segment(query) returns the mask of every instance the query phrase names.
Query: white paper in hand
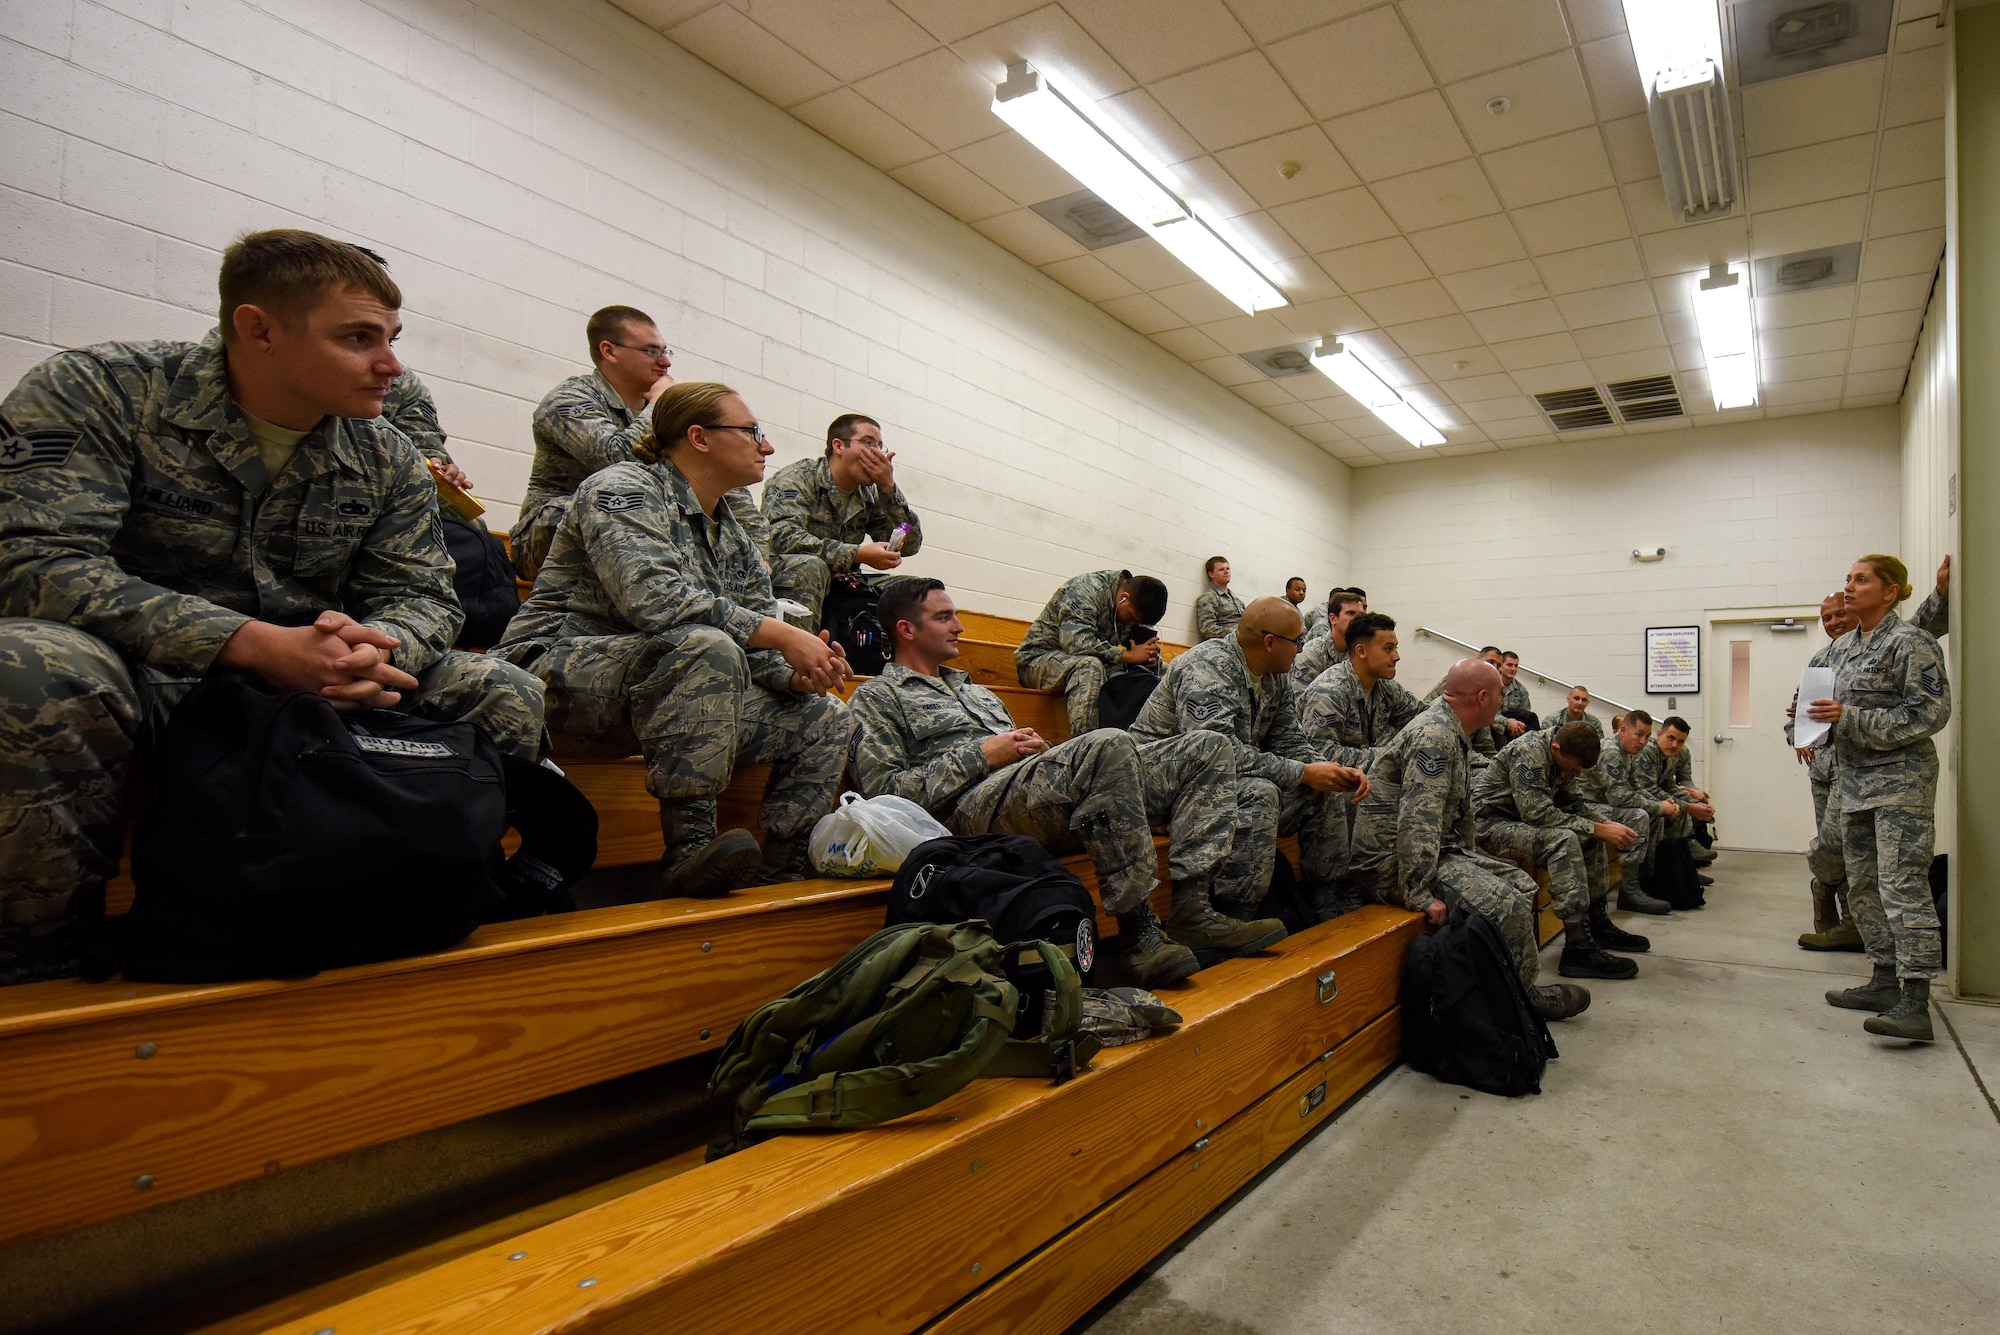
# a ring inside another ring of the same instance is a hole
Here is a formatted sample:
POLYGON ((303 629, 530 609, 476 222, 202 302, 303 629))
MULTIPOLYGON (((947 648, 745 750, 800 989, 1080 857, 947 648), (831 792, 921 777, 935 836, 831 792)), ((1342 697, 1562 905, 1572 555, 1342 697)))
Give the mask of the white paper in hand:
POLYGON ((1834 672, 1831 667, 1808 667, 1803 669, 1798 692, 1796 716, 1794 722, 1794 747, 1802 749, 1818 744, 1826 735, 1832 725, 1809 717, 1810 704, 1817 700, 1830 700, 1834 698, 1834 672))

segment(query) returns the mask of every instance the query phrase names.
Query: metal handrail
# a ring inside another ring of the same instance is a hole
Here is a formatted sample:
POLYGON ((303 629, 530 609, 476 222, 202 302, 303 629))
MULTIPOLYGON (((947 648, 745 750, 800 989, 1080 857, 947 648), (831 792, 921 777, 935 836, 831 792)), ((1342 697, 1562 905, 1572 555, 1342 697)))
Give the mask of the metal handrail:
MULTIPOLYGON (((1416 631, 1417 636, 1443 640, 1465 649, 1475 656, 1481 648, 1458 638, 1432 628, 1419 626, 1416 631)), ((1575 688, 1575 684, 1531 668, 1524 661, 1519 669, 1549 684, 1561 687, 1566 692, 1575 688)), ((1627 712, 1634 707, 1607 697, 1600 696, 1593 692, 1591 700, 1613 706, 1621 712, 1627 712)))

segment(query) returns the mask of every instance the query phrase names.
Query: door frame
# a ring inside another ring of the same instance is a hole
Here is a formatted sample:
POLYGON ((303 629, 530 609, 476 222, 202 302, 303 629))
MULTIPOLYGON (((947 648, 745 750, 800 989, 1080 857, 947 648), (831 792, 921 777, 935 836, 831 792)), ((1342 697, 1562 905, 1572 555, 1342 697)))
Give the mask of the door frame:
MULTIPOLYGON (((1709 609, 1705 614, 1704 656, 1726 642, 1721 633, 1724 627, 1771 623, 1796 618, 1808 624, 1807 636, 1819 622, 1819 603, 1809 604, 1787 604, 1709 609)), ((1714 733, 1727 727, 1727 676, 1717 681, 1704 698, 1702 734, 1698 739, 1703 765, 1703 779, 1712 785, 1715 754, 1714 733)), ((1723 823, 1724 813, 1718 813, 1718 824, 1723 823)))

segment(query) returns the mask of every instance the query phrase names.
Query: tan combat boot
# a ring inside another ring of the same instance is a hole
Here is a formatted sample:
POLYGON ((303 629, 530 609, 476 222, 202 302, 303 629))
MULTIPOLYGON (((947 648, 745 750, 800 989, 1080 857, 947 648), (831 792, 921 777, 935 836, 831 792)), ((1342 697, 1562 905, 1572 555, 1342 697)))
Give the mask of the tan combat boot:
POLYGON ((1118 915, 1120 951, 1124 963, 1138 985, 1149 990, 1181 982, 1199 969, 1199 963, 1190 949, 1167 938, 1150 905, 1142 901, 1138 909, 1118 915))
POLYGON ((1851 916, 1842 913, 1838 891, 1814 878, 1811 883, 1814 913, 1814 931, 1799 936, 1798 943, 1802 949, 1816 951, 1842 951, 1861 952, 1863 945, 1858 930, 1851 916))
POLYGON ((661 892, 664 897, 718 897, 755 883, 763 853, 752 834, 740 828, 717 833, 713 801, 660 802, 660 817, 665 850, 661 863, 661 892))
POLYGON ((1212 952, 1225 958, 1253 954, 1273 946, 1288 934, 1282 922, 1276 919, 1237 920, 1215 911, 1210 905, 1206 886, 1191 881, 1173 886, 1172 912, 1164 928, 1167 937, 1196 952, 1212 952))

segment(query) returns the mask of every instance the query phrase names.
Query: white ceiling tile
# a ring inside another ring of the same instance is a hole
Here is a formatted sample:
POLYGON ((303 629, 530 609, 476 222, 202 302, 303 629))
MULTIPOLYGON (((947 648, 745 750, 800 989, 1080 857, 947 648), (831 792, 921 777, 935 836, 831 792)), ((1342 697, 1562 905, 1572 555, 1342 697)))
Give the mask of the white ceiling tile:
POLYGON ((1225 386, 1249 383, 1265 377, 1241 357, 1230 355, 1222 357, 1196 360, 1190 364, 1225 386))
POLYGON ((1947 47, 1940 45, 1924 49, 1898 53, 1891 64, 1883 125, 1893 126, 1940 118, 1945 112, 1946 67, 1945 58, 1947 47))
POLYGON ((1184 321, 1149 294, 1141 292, 1098 303, 1106 312, 1143 334, 1151 334, 1183 326, 1184 321))
POLYGON ((1557 0, 1403 0, 1402 8, 1414 35, 1441 81, 1448 83, 1568 47, 1570 38, 1557 0))
POLYGON ((1323 421, 1313 409, 1303 404, 1294 402, 1287 404, 1281 404, 1265 408, 1268 415, 1289 426, 1299 427, 1323 421))
POLYGON ((952 43, 952 48, 984 77, 996 84, 1004 80, 1008 64, 1019 59, 1060 71, 1087 96, 1104 99, 1135 87, 1132 77, 1058 4, 1046 4, 1032 11, 982 29, 952 43))
POLYGON ((1167 182, 1190 201, 1226 220, 1257 211, 1258 203, 1214 157, 1202 156, 1178 162, 1166 169, 1167 182))
POLYGON ((1949 0, 1899 0, 1896 21, 1897 27, 1892 35, 1891 50, 1899 53, 1941 44, 1945 41, 1946 28, 1936 20, 1941 8, 1949 0))
POLYGON ((1933 273, 1941 256, 1944 238, 1943 228, 1934 228, 1900 235, 1874 238, 1864 244, 1861 263, 1861 276, 1865 281, 1914 273, 1933 273))
POLYGON ((1139 88, 1105 97, 1098 104, 1100 112, 1131 135, 1160 163, 1175 164, 1204 154, 1202 145, 1186 132, 1148 90, 1139 88))
POLYGON ((1155 290, 1152 294, 1190 324, 1206 324, 1239 313, 1240 309, 1203 281, 1193 281, 1171 287, 1155 290))
POLYGON ((1293 403, 1282 386, 1268 379, 1238 383, 1230 387, 1236 394, 1259 407, 1270 408, 1293 403))
POLYGON ((1561 333, 1516 340, 1499 341, 1489 346, 1504 368, 1512 371, 1576 361, 1582 356, 1576 343, 1568 333, 1561 333))
POLYGON ((1854 347, 1849 355, 1847 369, 1850 374, 1891 369, 1906 371, 1914 356, 1914 340, 1910 341, 1854 347))
POLYGON ((1360 180, 1321 128, 1311 125, 1235 147, 1216 154, 1216 161, 1261 206, 1266 208, 1356 186, 1360 180), (1294 164, 1298 170, 1288 179, 1279 169, 1286 164, 1294 164))
POLYGON ((1452 377, 1480 379, 1504 374, 1504 369, 1487 346, 1451 350, 1443 353, 1415 355, 1414 361, 1434 383, 1452 377))
POLYGON ((1532 395, 1591 384, 1594 378, 1590 368, 1580 358, 1575 360, 1519 369, 1512 373, 1512 378, 1526 395, 1532 395))
POLYGON ((1635 62, 1633 50, 1628 36, 1621 33, 1583 45, 1580 52, 1598 114, 1606 120, 1646 113, 1647 105, 1643 82, 1635 62))
POLYGON ((1583 329, 1592 326, 1651 316, 1655 311, 1650 284, 1641 281, 1565 294, 1555 297, 1556 302, 1572 329, 1583 329))
POLYGON ((1328 121, 1326 131, 1363 180, 1376 180, 1468 157, 1472 152, 1445 102, 1435 89, 1413 96, 1328 121))
POLYGON ((1755 304, 1755 322, 1758 329, 1784 328, 1847 319, 1852 316, 1856 293, 1855 286, 1845 285, 1756 299, 1755 304))
POLYGON ((1692 298, 1693 286, 1700 272, 1690 273, 1684 272, 1652 279, 1655 301, 1663 317, 1674 316, 1684 316, 1692 320, 1692 298))
POLYGON ((1431 272, 1405 238, 1397 236, 1358 246, 1322 253, 1314 257, 1325 271, 1347 292, 1356 293, 1431 277, 1431 272))
POLYGON ((1893 311, 1924 308, 1929 298, 1933 279, 1932 274, 1921 273, 1860 283, 1855 311, 1859 317, 1893 311))
POLYGON ((1622 0, 1564 0, 1575 41, 1588 42, 1626 30, 1622 0))
POLYGON ((1621 188, 1627 200, 1628 215, 1636 233, 1643 235, 1659 231, 1679 229, 1684 225, 1679 216, 1668 206, 1661 178, 1656 176, 1622 181, 1621 188))
POLYGON ((1463 316, 1453 314, 1406 324, 1388 325, 1384 331, 1411 357, 1480 346, 1481 336, 1463 316))
POLYGON ((1237 18, 1258 42, 1267 43, 1376 6, 1381 0, 1225 0, 1237 18))
MULTIPOLYGON (((1798 251, 1845 244, 1862 239, 1867 210, 1868 195, 1854 195, 1780 210, 1753 212, 1750 223, 1750 253, 1757 257, 1787 254, 1798 251)), ((1942 223, 1941 205, 1938 216, 1930 225, 1942 223)), ((1898 231, 1914 229, 1898 227, 1898 231)))
POLYGON ((1908 375, 1907 368, 1897 368, 1880 371, 1850 374, 1845 378, 1844 393, 1850 398, 1885 394, 1899 396, 1908 375))
POLYGON ((1433 80, 1393 8, 1386 6, 1286 38, 1268 48, 1269 56, 1318 119, 1324 120, 1375 104, 1414 94, 1432 86, 1433 80))
POLYGON ((1284 325, 1269 311, 1252 316, 1236 315, 1229 319, 1209 323, 1201 327, 1201 331, 1228 350, 1239 353, 1255 351, 1285 343, 1295 335, 1284 325))
POLYGON ((1547 421, 1538 416, 1490 421, 1481 424, 1487 434, 1496 440, 1543 441, 1557 438, 1549 431, 1547 421))
POLYGON ((1355 295, 1354 300, 1380 325, 1411 323, 1457 313, 1457 307, 1451 296, 1435 279, 1424 279, 1355 295))
POLYGON ((1646 317, 1593 326, 1589 329, 1585 341, 1593 358, 1657 348, 1666 349, 1668 345, 1659 317, 1646 317))
POLYGON ((1631 237, 1623 196, 1615 187, 1512 211, 1512 218, 1530 252, 1539 255, 1570 250, 1631 237))
POLYGON ((1945 152, 1943 120, 1922 122, 1889 130, 1883 133, 1874 184, 1878 189, 1905 185, 1939 178, 1945 175, 1945 152))
POLYGON ((1195 328, 1181 328, 1161 332, 1149 336, 1152 341, 1176 356, 1188 361, 1220 357, 1229 354, 1229 350, 1224 348, 1200 330, 1195 328))
POLYGON ((1498 264, 1525 257, 1526 253, 1507 215, 1491 215, 1472 220, 1409 234, 1409 240, 1436 275, 1498 264))
POLYGON ((1102 302, 1118 297, 1132 295, 1136 290, 1133 285, 1093 255, 1087 254, 1042 266, 1042 271, 1092 302, 1102 302))
POLYGON ((1601 126, 1615 178, 1621 183, 1646 179, 1659 174, 1658 158, 1649 118, 1641 115, 1606 122, 1601 126))
POLYGON ((1017 205, 950 156, 940 155, 893 170, 890 176, 963 222, 971 222, 1011 211, 1017 205))
POLYGON ((1876 191, 1868 221, 1869 237, 1887 236, 1939 227, 1945 223, 1945 183, 1941 180, 1876 191))
POLYGON ((1253 44, 1248 34, 1220 0, 1175 0, 1170 21, 1151 6, 1130 4, 1127 0, 1063 0, 1063 8, 1143 85, 1247 49, 1253 44))
POLYGON ((1450 85, 1445 92, 1476 148, 1482 152, 1511 146, 1595 123, 1596 117, 1575 54, 1567 49, 1450 85), (1504 96, 1510 104, 1500 115, 1489 111, 1489 103, 1504 96))
POLYGON ((1767 358, 1789 357, 1837 351, 1845 355, 1851 334, 1851 320, 1838 320, 1781 328, 1759 329, 1757 343, 1760 355, 1767 358))
POLYGON ((843 87, 791 108, 791 114, 815 130, 878 168, 890 170, 928 156, 936 150, 929 142, 849 88, 843 87))
POLYGON ((1394 235, 1398 230, 1367 188, 1357 188, 1273 208, 1270 215, 1308 252, 1319 253, 1394 235))
POLYGON ((1279 308, 1275 313, 1283 325, 1299 338, 1308 339, 1342 335, 1371 328, 1373 321, 1350 297, 1336 297, 1279 308))
POLYGON ((952 42, 1041 6, 1047 0, 894 0, 896 6, 942 42, 952 42))
POLYGON ((1835 376, 1815 379, 1760 384, 1760 400, 1765 407, 1772 410, 1806 405, 1825 406, 1826 411, 1837 407, 1842 385, 1842 377, 1835 376))
POLYGON ((822 0, 735 0, 735 4, 760 26, 800 52, 809 51, 814 62, 844 82, 852 82, 912 58, 937 45, 937 40, 887 0, 839 0, 835 7, 822 0))
POLYGON ((1885 61, 1874 58, 1751 85, 1740 92, 1744 136, 1749 154, 1761 155, 1813 143, 1876 131, 1885 61))
POLYGON ((1510 209, 1599 190, 1615 184, 1599 132, 1593 127, 1484 155, 1482 160, 1499 194, 1510 209))
POLYGON ((1441 276, 1440 281, 1466 312, 1546 297, 1549 291, 1533 264, 1524 260, 1441 276))
POLYGON ((675 26, 666 35, 678 45, 776 105, 788 107, 826 93, 839 83, 835 75, 729 6, 719 5, 675 26))
POLYGON ((973 228, 1033 266, 1086 253, 1080 245, 1030 210, 1024 208, 975 223, 973 228))
POLYGON ((1701 270, 1718 261, 1740 263, 1747 247, 1747 227, 1744 219, 1739 216, 1706 223, 1694 224, 1640 237, 1640 244, 1649 272, 1656 277, 1701 270))
POLYGON ((1289 258, 1269 262, 1267 266, 1280 289, 1295 305, 1339 297, 1341 290, 1316 262, 1307 258, 1289 258))
POLYGON ((1843 374, 1848 355, 1845 350, 1776 357, 1762 355, 1760 349, 1759 364, 1760 382, 1766 384, 1812 380, 1843 374))
POLYGON ((1504 341, 1560 332, 1567 328, 1564 319, 1552 301, 1543 299, 1473 310, 1467 317, 1474 328, 1488 341, 1504 341))
POLYGON ((617 0, 618 7, 657 31, 663 32, 715 4, 718 0, 617 0))
POLYGON ((1647 275, 1635 241, 1623 240, 1540 257, 1535 261, 1551 293, 1567 293, 1643 280, 1647 275))
POLYGON ((1537 408, 1532 400, 1517 394, 1506 397, 1462 404, 1465 415, 1476 423, 1499 422, 1511 419, 1522 420, 1531 419, 1537 408))
POLYGON ((1874 164, 1875 136, 1871 134, 1821 143, 1750 158, 1747 175, 1747 198, 1754 214, 1865 192, 1869 187, 1874 164))
POLYGON ((1508 396, 1518 390, 1512 378, 1503 373, 1460 378, 1447 379, 1437 382, 1437 388, 1460 404, 1508 396))
POLYGON ((1672 373, 1675 369, 1670 350, 1663 346, 1659 346, 1626 352, 1593 353, 1588 359, 1590 369, 1599 381, 1606 383, 1672 373))
POLYGON ((942 149, 956 149, 1009 130, 990 110, 994 88, 949 49, 939 48, 854 84, 855 91, 908 127, 922 127, 921 134, 942 149))
POLYGON ((1147 237, 1092 251, 1097 257, 1142 290, 1151 291, 1188 282, 1195 276, 1155 240, 1147 237))
MULTIPOLYGON (((1699 336, 1696 321, 1691 309, 1663 311, 1659 319, 1669 343, 1680 343, 1695 339, 1699 336)), ((1656 284, 1656 301, 1658 296, 1656 284)))
POLYGON ((1915 339, 1921 324, 1924 313, 1920 308, 1906 311, 1858 317, 1855 322, 1855 344, 1859 346, 1880 343, 1892 343, 1915 339))
POLYGON ((1022 205, 1029 206, 1076 192, 1083 187, 1041 152, 1011 131, 957 150, 953 156, 991 185, 1022 205))
POLYGON ((1382 206, 1405 232, 1427 229, 1499 212, 1501 206, 1475 160, 1465 160, 1381 181, 1370 187, 1382 206))
POLYGON ((1251 51, 1150 85, 1150 91, 1187 131, 1207 149, 1220 150, 1306 125, 1312 119, 1260 51, 1251 51))
POLYGON ((1304 258, 1307 253, 1268 212, 1255 211, 1230 219, 1231 225, 1250 253, 1269 261, 1304 258))

